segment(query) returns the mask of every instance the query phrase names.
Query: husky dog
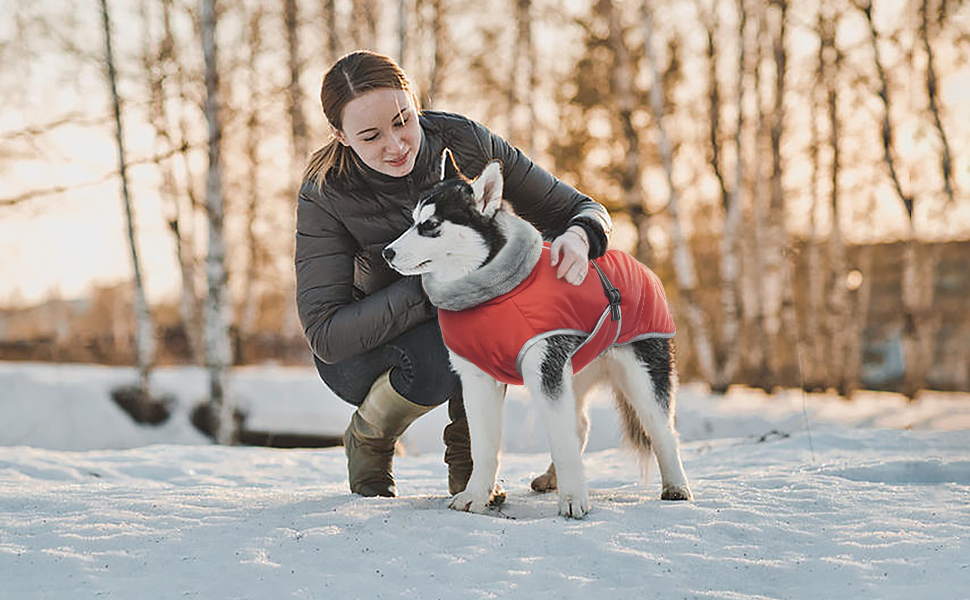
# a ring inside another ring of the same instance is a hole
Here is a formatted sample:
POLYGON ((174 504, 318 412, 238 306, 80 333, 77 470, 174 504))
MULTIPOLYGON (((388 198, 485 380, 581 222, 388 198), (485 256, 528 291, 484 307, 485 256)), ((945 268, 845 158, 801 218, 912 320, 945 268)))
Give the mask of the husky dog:
POLYGON ((597 383, 611 384, 623 422, 625 436, 637 453, 642 472, 646 474, 654 453, 661 471, 663 500, 689 500, 691 495, 682 465, 674 423, 676 378, 672 344, 673 326, 657 276, 627 254, 613 250, 593 262, 585 282, 578 287, 556 278, 547 247, 535 227, 503 208, 501 164, 493 160, 474 181, 462 177, 447 149, 442 160, 442 180, 420 196, 413 213, 413 225, 382 252, 392 268, 405 275, 420 274, 430 301, 439 308, 439 319, 453 368, 461 378, 470 433, 473 469, 466 488, 450 500, 450 508, 482 514, 491 502, 499 464, 503 404, 507 384, 524 384, 536 401, 550 438, 553 465, 532 487, 559 490, 559 514, 580 519, 591 509, 582 458, 589 427, 584 395, 597 383), (579 323, 567 316, 589 310, 594 313, 579 323), (520 291, 530 285, 544 296, 537 299, 520 291), (549 323, 566 313, 565 324, 549 323))

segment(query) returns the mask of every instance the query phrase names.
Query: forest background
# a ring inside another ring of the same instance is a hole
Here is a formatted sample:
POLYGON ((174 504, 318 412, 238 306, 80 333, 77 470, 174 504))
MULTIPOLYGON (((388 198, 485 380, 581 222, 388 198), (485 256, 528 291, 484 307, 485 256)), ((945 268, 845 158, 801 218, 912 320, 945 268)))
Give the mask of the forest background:
POLYGON ((897 391, 914 399, 924 389, 970 391, 970 123, 964 107, 970 96, 970 9, 964 0, 678 0, 671 2, 640 0, 282 0, 273 3, 250 0, 0 0, 6 20, 0 27, 0 336, 0 359, 139 365, 144 395, 157 364, 205 364, 217 407, 230 365, 265 363, 308 365, 310 356, 294 308, 293 248, 296 192, 307 156, 330 137, 319 103, 320 77, 336 58, 360 47, 394 56, 411 76, 424 108, 458 112, 486 124, 555 174, 609 207, 616 226, 613 245, 633 253, 662 276, 675 317, 682 379, 705 381, 715 391, 740 383, 765 388, 833 389, 848 397, 859 387, 897 391))

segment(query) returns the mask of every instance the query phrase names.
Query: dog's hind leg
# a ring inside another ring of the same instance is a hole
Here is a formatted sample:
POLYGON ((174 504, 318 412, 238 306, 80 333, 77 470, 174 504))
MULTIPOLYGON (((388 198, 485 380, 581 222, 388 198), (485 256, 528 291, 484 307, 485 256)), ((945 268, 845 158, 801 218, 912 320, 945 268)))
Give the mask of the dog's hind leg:
MULTIPOLYGON (((577 413, 577 432, 580 438, 581 446, 581 452, 584 452, 587 443, 590 424, 588 412, 588 393, 601 378, 601 371, 596 367, 601 367, 601 361, 596 361, 579 373, 574 375, 573 382, 577 413)), ((557 490, 557 481, 555 463, 551 461, 546 471, 532 480, 531 487, 536 492, 545 493, 557 490)))
POLYGON ((534 345, 524 356, 521 365, 524 382, 537 403, 537 407, 545 422, 550 441, 552 457, 556 472, 559 494, 559 514, 573 518, 583 518, 589 510, 588 492, 582 461, 582 443, 579 432, 579 423, 572 379, 571 352, 581 343, 581 337, 569 335, 554 335, 534 345))
MULTIPOLYGON (((674 357, 671 340, 661 338, 649 338, 631 343, 628 347, 617 348, 614 357, 622 367, 623 376, 620 382, 625 399, 633 408, 648 439, 646 449, 652 449, 657 458, 663 484, 662 500, 689 500, 691 496, 687 479, 681 461, 678 437, 674 427, 675 409, 674 389, 675 385, 674 357)), ((632 433, 632 424, 628 424, 628 436, 632 433)), ((650 457, 641 455, 641 462, 650 457)), ((635 434, 632 440, 637 445, 635 434)), ((629 419, 631 414, 623 416, 629 419)))
POLYGON ((502 440, 502 415, 506 386, 499 382, 470 362, 449 352, 453 367, 460 377, 462 384, 465 408, 470 436, 472 460, 472 472, 464 491, 454 495, 449 504, 450 508, 482 514, 492 501, 499 464, 499 456, 502 440))

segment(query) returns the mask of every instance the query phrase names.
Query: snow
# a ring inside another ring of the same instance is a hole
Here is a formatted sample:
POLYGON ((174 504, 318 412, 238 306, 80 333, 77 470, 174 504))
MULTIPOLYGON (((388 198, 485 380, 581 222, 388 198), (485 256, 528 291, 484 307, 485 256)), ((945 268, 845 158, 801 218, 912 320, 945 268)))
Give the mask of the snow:
MULTIPOLYGON (((136 426, 107 396, 111 386, 135 380, 135 370, 84 366, 0 363, 0 600, 63 598, 216 598, 220 599, 333 598, 628 598, 756 600, 771 599, 970 599, 970 396, 934 393, 913 404, 887 394, 867 394, 852 402, 794 391, 772 396, 740 388, 719 399, 692 384, 680 389, 678 422, 693 502, 661 503, 657 478, 640 485, 635 461, 617 446, 616 422, 604 393, 595 395, 586 465, 594 509, 586 520, 558 518, 554 496, 529 492, 528 481, 548 463, 545 434, 520 389, 510 392, 505 415, 506 444, 500 476, 510 494, 505 506, 481 517, 447 510, 446 468, 441 459, 441 429, 447 418, 444 408, 433 411, 413 425, 405 440, 409 454, 395 459, 400 498, 368 499, 348 494, 343 450, 283 450, 212 446, 187 422, 190 409, 205 395, 205 375, 201 369, 158 369, 154 384, 178 400, 171 420, 159 427, 136 426)), ((254 367, 234 370, 230 387, 255 428, 281 428, 288 432, 341 433, 351 411, 322 386, 311 368, 254 367)))

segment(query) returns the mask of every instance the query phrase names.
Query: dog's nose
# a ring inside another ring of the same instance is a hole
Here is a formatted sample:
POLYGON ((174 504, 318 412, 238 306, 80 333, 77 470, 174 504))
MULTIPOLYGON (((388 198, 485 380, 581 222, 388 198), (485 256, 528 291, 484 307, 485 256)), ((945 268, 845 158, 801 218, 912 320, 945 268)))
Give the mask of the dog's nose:
POLYGON ((395 256, 396 252, 390 247, 386 247, 382 252, 383 257, 389 264, 395 256))

